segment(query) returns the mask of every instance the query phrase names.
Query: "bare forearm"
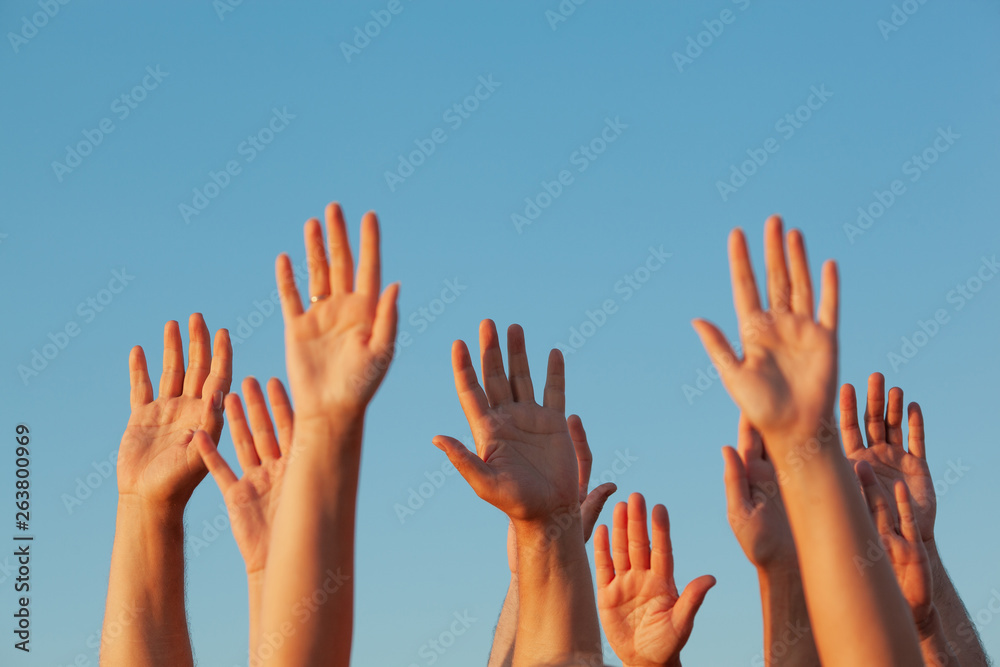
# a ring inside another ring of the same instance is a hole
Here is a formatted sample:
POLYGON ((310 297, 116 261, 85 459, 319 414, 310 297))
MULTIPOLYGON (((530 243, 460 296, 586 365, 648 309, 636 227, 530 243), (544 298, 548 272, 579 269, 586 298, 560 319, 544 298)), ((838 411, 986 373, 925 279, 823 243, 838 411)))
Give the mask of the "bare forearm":
POLYGON ((796 562, 785 565, 759 570, 759 576, 763 613, 764 639, 764 664, 770 667, 808 667, 820 664, 808 615, 800 570, 796 562))
POLYGON ((552 520, 545 524, 514 524, 517 534, 519 615, 513 665, 557 664, 572 660, 589 660, 599 665, 602 653, 596 605, 579 512, 561 515, 561 521, 552 520))
POLYGON ((264 571, 248 574, 248 598, 249 620, 249 647, 250 655, 257 655, 259 652, 259 639, 261 635, 261 617, 264 577, 264 571))
MULTIPOLYGON (((297 428, 292 455, 283 485, 283 495, 274 520, 264 581, 260 633, 266 637, 281 637, 280 646, 271 646, 273 657, 262 663, 271 666, 345 666, 349 664, 353 623, 354 537, 362 425, 360 420, 320 432, 297 428)), ((259 658, 264 658, 264 652, 258 649, 259 658)))
POLYGON ((511 583, 504 601, 496 629, 488 663, 488 667, 511 667, 513 661, 519 606, 517 587, 517 575, 512 575, 511 583))
POLYGON ((170 510, 143 507, 140 502, 129 497, 122 497, 119 501, 106 607, 101 642, 100 664, 105 667, 185 667, 193 665, 193 660, 184 606, 183 510, 170 510))
MULTIPOLYGON (((824 665, 898 665, 908 667, 921 661, 918 640, 908 605, 904 601, 893 572, 886 558, 866 560, 867 551, 880 543, 848 465, 838 447, 824 445, 808 453, 800 443, 794 443, 802 455, 795 459, 775 461, 789 520, 797 547, 808 609, 818 653, 824 665), (859 641, 843 642, 843 636, 856 637, 859 641)), ((783 451, 793 451, 793 447, 784 447, 783 451)))
POLYGON ((958 593, 944 566, 935 542, 931 541, 926 544, 932 566, 934 587, 933 598, 947 642, 953 647, 956 654, 960 656, 962 667, 987 667, 991 664, 979 637, 976 627, 958 593))

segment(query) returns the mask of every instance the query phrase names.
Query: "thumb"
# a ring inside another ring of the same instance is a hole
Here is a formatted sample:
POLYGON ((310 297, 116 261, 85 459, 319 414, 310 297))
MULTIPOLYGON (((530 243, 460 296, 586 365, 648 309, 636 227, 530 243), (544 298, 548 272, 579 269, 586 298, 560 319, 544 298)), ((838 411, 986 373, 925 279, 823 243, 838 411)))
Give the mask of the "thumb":
POLYGON ((690 582, 685 588, 678 600, 673 610, 677 620, 676 626, 683 635, 685 642, 693 628, 694 618, 708 592, 716 583, 715 577, 710 575, 703 575, 690 582))
POLYGON ((617 490, 617 486, 613 483, 609 482, 600 485, 591 491, 587 496, 581 505, 581 514, 583 525, 585 543, 591 536, 594 528, 606 502, 610 496, 617 490))
POLYGON ((462 443, 457 439, 446 436, 439 435, 431 439, 434 445, 445 453, 451 463, 472 488, 480 498, 492 504, 495 496, 495 483, 493 470, 476 454, 472 452, 462 443))

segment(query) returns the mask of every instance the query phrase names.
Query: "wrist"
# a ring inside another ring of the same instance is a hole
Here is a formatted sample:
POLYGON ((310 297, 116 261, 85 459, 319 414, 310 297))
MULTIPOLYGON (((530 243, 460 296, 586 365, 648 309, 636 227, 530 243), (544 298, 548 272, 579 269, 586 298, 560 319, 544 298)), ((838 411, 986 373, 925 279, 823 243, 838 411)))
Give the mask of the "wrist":
POLYGON ((118 517, 131 522, 135 522, 154 528, 172 529, 183 527, 183 516, 186 505, 186 501, 182 503, 173 503, 148 499, 134 493, 119 493, 118 506, 118 517))
POLYGON ((940 618, 935 606, 932 604, 929 609, 924 618, 919 618, 915 615, 914 620, 918 635, 921 642, 936 636, 941 633, 942 628, 940 618))

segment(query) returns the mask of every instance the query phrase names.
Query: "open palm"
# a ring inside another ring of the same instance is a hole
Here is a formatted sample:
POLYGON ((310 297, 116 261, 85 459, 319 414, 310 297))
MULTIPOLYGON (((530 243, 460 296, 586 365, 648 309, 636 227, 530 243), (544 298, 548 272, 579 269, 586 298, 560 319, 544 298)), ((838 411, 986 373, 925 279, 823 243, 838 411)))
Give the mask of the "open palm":
POLYGON ((245 562, 248 575, 262 572, 266 566, 267 552, 273 520, 278 504, 288 454, 291 446, 294 417, 289 399, 280 381, 272 378, 268 384, 268 394, 274 415, 272 424, 260 386, 254 378, 246 378, 243 383, 243 392, 246 399, 249 424, 238 396, 230 395, 226 403, 226 410, 242 475, 239 479, 206 436, 200 435, 197 447, 213 477, 222 491, 232 527, 233 534, 245 562))
POLYGON ((341 207, 334 203, 326 208, 330 256, 329 261, 319 220, 311 219, 306 223, 304 231, 310 278, 311 305, 307 311, 303 309, 289 256, 282 254, 277 260, 276 275, 285 323, 286 357, 290 386, 300 419, 327 419, 332 409, 344 407, 352 409, 367 405, 384 376, 392 357, 397 323, 396 302, 399 285, 393 284, 381 293, 378 222, 373 212, 365 215, 362 225, 360 256, 355 284, 353 272, 353 261, 341 207))
POLYGON ((837 372, 836 336, 838 291, 835 265, 831 261, 824 265, 823 284, 818 321, 814 316, 813 292, 802 236, 796 229, 788 234, 790 269, 786 260, 781 220, 775 216, 769 219, 765 228, 765 247, 767 271, 768 311, 762 309, 743 231, 736 229, 729 238, 729 255, 735 306, 745 358, 739 360, 726 338, 716 326, 704 320, 695 320, 694 325, 731 396, 771 448, 788 442, 802 442, 815 435, 815 426, 832 414, 837 372))
MULTIPOLYGON (((903 391, 893 387, 885 402, 884 377, 881 373, 874 373, 869 378, 865 416, 866 446, 858 420, 855 388, 849 384, 842 385, 840 397, 841 431, 847 458, 854 463, 864 461, 868 463, 885 489, 893 489, 897 481, 904 482, 912 495, 915 506, 915 515, 922 539, 926 542, 932 541, 936 511, 936 496, 926 457, 922 411, 917 403, 910 403, 908 410, 908 449, 904 448, 902 421, 903 409, 903 391)), ((894 516, 897 508, 890 503, 889 510, 894 516)))
POLYGON ((492 321, 484 320, 479 328, 484 388, 479 385, 467 347, 457 340, 452 349, 452 363, 458 395, 476 445, 475 455, 456 439, 437 435, 433 443, 446 453, 453 464, 481 498, 507 514, 511 519, 526 520, 549 517, 561 511, 579 513, 578 467, 574 446, 565 418, 564 369, 562 355, 555 349, 550 354, 542 406, 535 403, 522 328, 513 324, 508 331, 510 378, 505 374, 496 328, 492 321))
POLYGON ((119 494, 134 495, 145 501, 183 507, 207 472, 197 452, 191 445, 194 432, 204 429, 217 444, 222 430, 222 400, 230 385, 232 356, 228 333, 223 329, 216 334, 214 356, 210 351, 208 330, 200 314, 190 317, 190 360, 185 373, 182 342, 177 322, 167 322, 164 334, 164 362, 158 397, 154 400, 145 355, 138 345, 130 353, 131 413, 119 450, 117 466, 119 494))
POLYGON ((595 534, 595 562, 598 588, 597 601, 601 622, 608 640, 617 656, 629 667, 679 665, 679 654, 691 634, 695 615, 709 589, 715 584, 715 578, 707 575, 691 581, 682 594, 678 594, 673 576, 673 562, 669 534, 669 520, 665 506, 658 505, 653 508, 652 550, 647 530, 645 501, 641 494, 635 493, 630 496, 628 504, 620 503, 615 507, 613 519, 614 549, 612 553, 607 527, 602 525, 595 534))

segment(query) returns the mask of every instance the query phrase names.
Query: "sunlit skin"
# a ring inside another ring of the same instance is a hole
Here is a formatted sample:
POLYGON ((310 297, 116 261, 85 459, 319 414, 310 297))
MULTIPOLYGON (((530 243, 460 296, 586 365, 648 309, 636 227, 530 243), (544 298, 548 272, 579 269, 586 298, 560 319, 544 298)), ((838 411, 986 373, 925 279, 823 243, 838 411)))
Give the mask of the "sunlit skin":
POLYGON ((177 322, 168 322, 164 331, 164 357, 158 395, 155 399, 143 348, 133 347, 129 360, 131 414, 119 449, 117 469, 119 500, 104 627, 116 627, 115 633, 102 633, 101 664, 110 666, 125 665, 140 667, 193 665, 184 606, 183 513, 189 498, 208 472, 192 441, 200 430, 213 448, 218 443, 223 424, 223 398, 230 388, 232 369, 232 348, 226 330, 216 332, 213 352, 207 326, 199 313, 189 319, 189 361, 185 370, 183 346, 177 322))
POLYGON ((734 301, 744 356, 738 358, 722 331, 703 319, 693 324, 732 398, 761 438, 769 459, 773 462, 797 549, 807 605, 817 650, 824 665, 914 665, 921 661, 917 635, 890 566, 881 560, 860 578, 852 558, 863 554, 876 534, 832 425, 837 386, 837 337, 839 294, 835 263, 824 264, 819 306, 817 311, 802 234, 793 229, 785 239, 780 218, 773 216, 764 225, 767 309, 762 306, 743 231, 734 229, 729 238, 729 257, 734 301), (843 642, 845 634, 856 641, 843 642))
POLYGON ((693 630, 694 618, 708 591, 717 582, 713 576, 705 575, 694 579, 679 594, 674 580, 672 547, 670 542, 668 513, 664 505, 656 505, 652 512, 652 542, 648 531, 645 499, 641 494, 632 493, 627 503, 618 503, 614 510, 612 535, 610 540, 607 527, 603 525, 596 529, 594 551, 598 592, 597 600, 601 623, 610 645, 625 667, 679 667, 681 651, 693 630))
POLYGON ((452 365, 459 400, 475 439, 475 453, 453 437, 437 436, 432 440, 481 498, 507 514, 515 533, 519 609, 513 665, 554 664, 572 659, 598 662, 601 658, 598 622, 583 534, 577 456, 565 413, 565 383, 563 358, 557 349, 550 352, 542 404, 536 403, 521 326, 513 325, 508 329, 509 376, 505 371, 496 328, 491 320, 482 321, 479 333, 483 386, 479 384, 466 344, 457 340, 452 349, 452 365))

